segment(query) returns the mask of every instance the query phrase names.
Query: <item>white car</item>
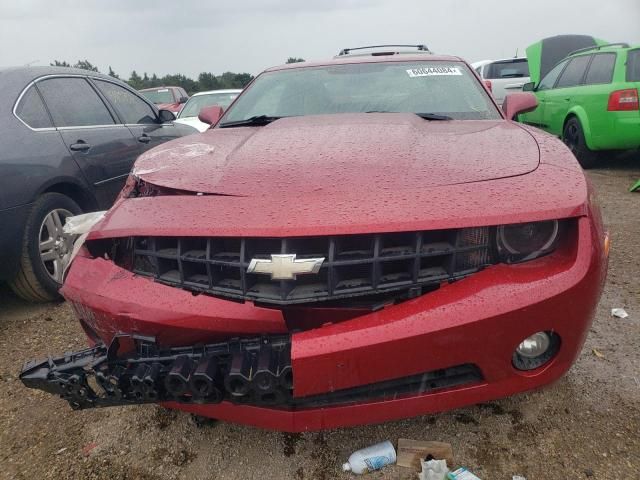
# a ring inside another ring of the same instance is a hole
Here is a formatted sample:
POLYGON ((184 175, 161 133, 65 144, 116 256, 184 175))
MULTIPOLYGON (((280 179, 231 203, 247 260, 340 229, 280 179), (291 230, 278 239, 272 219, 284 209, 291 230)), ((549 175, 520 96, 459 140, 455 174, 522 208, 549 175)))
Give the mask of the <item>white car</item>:
POLYGON ((522 86, 530 81, 528 63, 526 58, 512 58, 500 60, 484 60, 470 64, 482 78, 489 81, 492 93, 498 104, 501 106, 505 98, 506 94, 522 90, 522 86))
POLYGON ((214 105, 218 105, 226 109, 239 94, 243 90, 239 89, 225 89, 221 90, 215 90, 196 93, 189 98, 177 116, 175 123, 182 123, 196 128, 198 131, 203 132, 210 128, 210 125, 202 122, 198 119, 198 115, 202 108, 214 105))

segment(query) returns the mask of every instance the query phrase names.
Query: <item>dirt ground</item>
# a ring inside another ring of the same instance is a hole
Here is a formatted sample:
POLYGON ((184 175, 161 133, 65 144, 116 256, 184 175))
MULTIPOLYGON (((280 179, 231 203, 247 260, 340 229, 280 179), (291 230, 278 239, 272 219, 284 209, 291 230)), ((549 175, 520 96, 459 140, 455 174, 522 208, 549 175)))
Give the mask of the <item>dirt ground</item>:
MULTIPOLYGON (((85 346, 85 338, 66 304, 28 305, 15 298, 6 288, 0 287, 0 479, 143 479, 320 479, 349 478, 339 468, 353 450, 390 438, 395 443, 400 437, 451 442, 457 463, 473 470, 481 479, 511 479, 516 473, 530 479, 640 479, 640 193, 631 194, 626 190, 640 175, 640 154, 609 162, 608 167, 588 172, 599 192, 604 218, 613 240, 608 280, 595 320, 579 360, 563 380, 541 391, 459 410, 384 424, 300 435, 284 434, 220 422, 199 427, 189 415, 151 406, 126 407, 73 412, 65 402, 50 395, 24 388, 17 378, 23 360, 85 346), (630 315, 625 319, 611 318, 611 307, 624 307, 630 315)), ((374 479, 414 479, 416 474, 394 465, 368 476, 374 479)))

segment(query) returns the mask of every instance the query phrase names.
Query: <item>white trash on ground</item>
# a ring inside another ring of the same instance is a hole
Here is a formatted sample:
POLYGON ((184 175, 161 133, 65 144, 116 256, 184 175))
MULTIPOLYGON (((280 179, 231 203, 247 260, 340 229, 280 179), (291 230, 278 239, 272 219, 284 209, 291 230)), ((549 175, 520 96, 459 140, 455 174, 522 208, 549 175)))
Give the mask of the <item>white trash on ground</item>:
POLYGON ((450 480, 481 480, 481 479, 465 468, 461 467, 454 471, 447 474, 447 479, 450 480))
POLYGON ((350 471, 356 474, 361 474, 377 470, 396 462, 396 452, 393 444, 389 441, 385 441, 357 451, 351 454, 348 460, 342 467, 345 472, 350 471))
POLYGON ((627 312, 626 312, 624 308, 612 308, 611 312, 611 316, 623 319, 628 317, 629 316, 627 312))
POLYGON ((446 480, 446 476, 449 471, 446 460, 421 460, 421 464, 422 470, 419 475, 419 480, 446 480))

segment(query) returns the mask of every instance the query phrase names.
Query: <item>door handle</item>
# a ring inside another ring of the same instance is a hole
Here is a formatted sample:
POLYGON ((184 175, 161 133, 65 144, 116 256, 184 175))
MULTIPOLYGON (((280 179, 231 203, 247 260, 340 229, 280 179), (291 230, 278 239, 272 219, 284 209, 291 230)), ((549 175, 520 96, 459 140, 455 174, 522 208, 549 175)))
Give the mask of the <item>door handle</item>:
POLYGON ((567 102, 571 100, 570 97, 568 97, 564 98, 565 102, 566 100, 567 102))
POLYGON ((137 138, 138 141, 145 144, 150 142, 151 141, 151 137, 146 134, 143 134, 137 138))
POLYGON ((78 140, 77 143, 71 144, 69 148, 73 151, 88 151, 91 147, 91 145, 82 140, 78 140))

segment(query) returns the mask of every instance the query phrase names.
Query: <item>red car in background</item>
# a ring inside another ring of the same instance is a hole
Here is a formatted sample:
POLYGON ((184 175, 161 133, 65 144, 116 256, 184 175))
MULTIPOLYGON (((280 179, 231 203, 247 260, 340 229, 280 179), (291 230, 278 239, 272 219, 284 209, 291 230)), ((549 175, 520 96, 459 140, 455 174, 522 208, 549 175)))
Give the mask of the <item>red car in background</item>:
POLYGON ((410 53, 389 49, 375 55, 357 55, 352 48, 331 61, 278 66, 259 75, 223 114, 219 106, 203 108, 199 118, 214 126, 205 132, 155 148, 140 157, 117 203, 94 227, 71 267, 62 293, 71 304, 93 347, 24 366, 21 378, 26 386, 59 394, 75 408, 157 402, 200 415, 287 431, 315 430, 391 420, 482 402, 540 387, 560 378, 577 358, 589 329, 606 275, 608 245, 594 193, 571 151, 560 140, 511 119, 536 107, 535 96, 524 92, 508 95, 501 111, 475 72, 459 57, 435 55, 421 47, 410 53))
POLYGON ((158 106, 158 108, 168 110, 176 114, 178 113, 189 98, 187 92, 181 87, 164 86, 162 87, 157 87, 138 90, 142 95, 150 101, 158 106))

